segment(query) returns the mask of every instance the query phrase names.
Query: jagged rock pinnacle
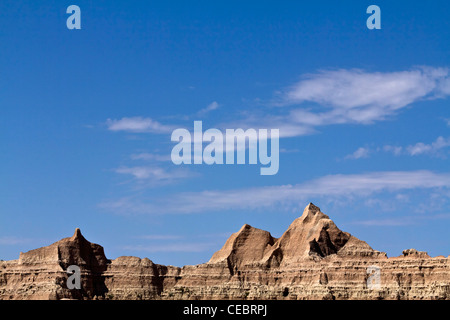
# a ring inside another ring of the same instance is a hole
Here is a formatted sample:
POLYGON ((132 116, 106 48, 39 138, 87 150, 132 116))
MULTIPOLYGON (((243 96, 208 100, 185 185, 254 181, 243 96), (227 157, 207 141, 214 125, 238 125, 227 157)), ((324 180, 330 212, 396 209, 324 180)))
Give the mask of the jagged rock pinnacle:
POLYGON ((74 241, 74 240, 78 239, 85 240, 85 239, 82 234, 80 229, 78 228, 76 228, 74 233, 70 240, 74 241))
POLYGON ((314 205, 313 203, 309 203, 305 208, 303 212, 303 215, 306 215, 310 213, 313 215, 314 215, 318 212, 320 212, 320 208, 314 205))

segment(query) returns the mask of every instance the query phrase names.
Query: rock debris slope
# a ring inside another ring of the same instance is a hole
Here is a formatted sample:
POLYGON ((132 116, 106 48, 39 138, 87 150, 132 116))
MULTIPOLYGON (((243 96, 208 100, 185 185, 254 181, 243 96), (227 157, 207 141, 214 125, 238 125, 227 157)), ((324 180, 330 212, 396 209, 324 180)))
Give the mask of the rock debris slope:
POLYGON ((268 232, 246 224, 229 238, 221 249, 215 253, 207 263, 181 268, 156 264, 146 258, 122 257, 112 260, 106 259, 102 246, 88 242, 77 228, 73 237, 63 239, 51 245, 20 254, 19 260, 0 261, 0 299, 450 299, 450 258, 442 256, 432 258, 426 253, 413 249, 403 250, 403 256, 388 258, 385 253, 373 249, 365 242, 338 228, 332 220, 313 204, 309 204, 301 216, 294 221, 279 239, 275 238, 268 232), (68 275, 65 271, 69 265, 78 265, 81 270, 81 289, 68 289, 66 283, 68 275))

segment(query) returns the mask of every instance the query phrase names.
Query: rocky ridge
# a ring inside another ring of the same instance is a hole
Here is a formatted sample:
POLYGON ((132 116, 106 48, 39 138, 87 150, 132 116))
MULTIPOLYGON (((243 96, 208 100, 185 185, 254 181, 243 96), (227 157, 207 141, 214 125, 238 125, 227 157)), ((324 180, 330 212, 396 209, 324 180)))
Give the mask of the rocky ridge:
POLYGON ((280 238, 275 238, 268 232, 246 224, 229 238, 221 249, 215 253, 207 263, 192 266, 176 267, 156 264, 147 258, 128 257, 124 256, 113 260, 106 259, 102 246, 88 242, 77 228, 72 237, 63 239, 48 246, 21 253, 18 260, 0 261, 0 299, 246 299, 450 299, 450 258, 442 256, 432 258, 426 253, 413 249, 403 250, 403 256, 388 258, 385 253, 373 249, 365 242, 338 228, 333 221, 316 206, 310 203, 299 218, 295 219, 280 238), (66 270, 69 265, 78 265, 81 270, 81 289, 69 289, 66 284, 68 276, 66 270))

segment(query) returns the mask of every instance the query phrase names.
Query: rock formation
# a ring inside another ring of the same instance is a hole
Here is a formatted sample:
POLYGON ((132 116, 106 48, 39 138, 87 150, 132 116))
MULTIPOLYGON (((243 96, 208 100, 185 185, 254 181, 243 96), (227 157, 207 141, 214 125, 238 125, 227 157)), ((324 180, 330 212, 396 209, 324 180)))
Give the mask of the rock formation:
POLYGON ((73 236, 63 239, 48 246, 29 251, 25 253, 21 252, 18 260, 7 261, 0 265, 0 298, 5 299, 25 298, 42 299, 75 298, 75 299, 88 298, 103 294, 106 290, 102 278, 109 262, 105 256, 103 248, 99 245, 91 243, 82 236, 81 231, 77 228, 73 236), (66 272, 69 265, 75 265, 81 268, 81 290, 69 290, 66 285, 66 280, 69 276, 66 272))
POLYGON ((232 234, 221 249, 215 253, 207 263, 191 266, 178 267, 158 265, 146 258, 122 257, 112 260, 106 259, 102 246, 88 242, 77 228, 73 237, 63 239, 49 246, 21 253, 18 260, 0 262, 0 299, 450 299, 450 259, 442 256, 432 258, 426 253, 413 249, 403 250, 403 256, 388 258, 385 253, 373 249, 365 242, 338 228, 331 219, 312 204, 308 204, 300 218, 296 218, 280 238, 273 238, 269 232, 245 224, 237 233, 232 234), (66 283, 69 276, 66 272, 69 265, 78 265, 81 271, 81 289, 69 289, 66 283))

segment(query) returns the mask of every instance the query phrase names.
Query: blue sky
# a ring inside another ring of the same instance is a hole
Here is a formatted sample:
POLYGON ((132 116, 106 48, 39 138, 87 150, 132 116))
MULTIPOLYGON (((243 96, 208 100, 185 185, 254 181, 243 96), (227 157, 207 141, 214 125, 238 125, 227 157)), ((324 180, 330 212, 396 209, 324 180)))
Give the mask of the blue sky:
POLYGON ((342 229, 368 242, 374 248, 395 256, 411 246, 434 255, 450 255, 450 174, 448 162, 450 153, 450 18, 448 1, 419 2, 405 1, 318 1, 314 2, 272 1, 4 1, 0 3, 0 143, 3 151, 0 160, 0 259, 17 259, 19 252, 44 246, 71 235, 78 226, 88 240, 103 245, 109 258, 127 255, 151 258, 156 263, 178 265, 205 263, 244 222, 279 236, 310 201, 316 204, 342 229), (280 168, 275 176, 260 176, 260 165, 175 165, 170 161, 172 128, 192 129, 194 120, 203 120, 203 128, 280 128, 280 168), (81 30, 66 29, 66 8, 73 3, 81 8, 81 30), (381 8, 381 30, 366 29, 366 8, 373 3, 381 8))

